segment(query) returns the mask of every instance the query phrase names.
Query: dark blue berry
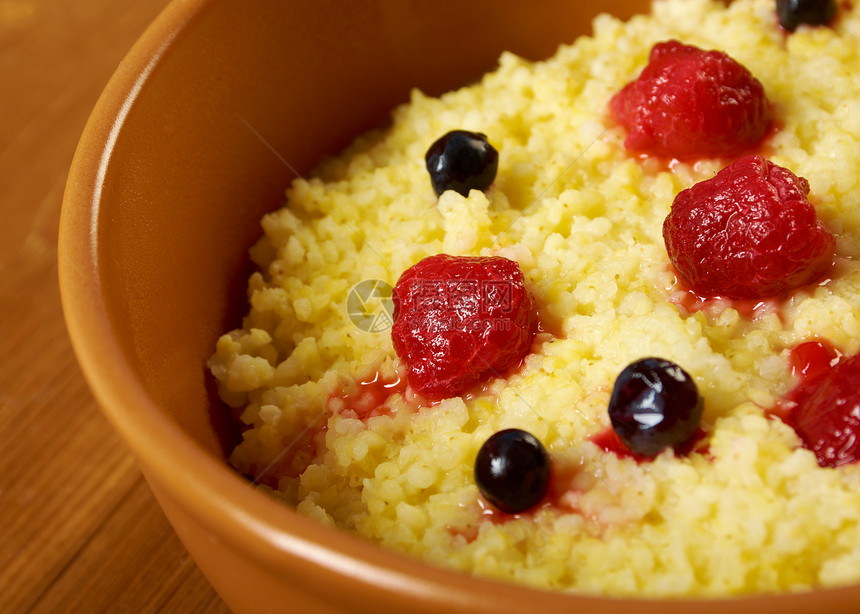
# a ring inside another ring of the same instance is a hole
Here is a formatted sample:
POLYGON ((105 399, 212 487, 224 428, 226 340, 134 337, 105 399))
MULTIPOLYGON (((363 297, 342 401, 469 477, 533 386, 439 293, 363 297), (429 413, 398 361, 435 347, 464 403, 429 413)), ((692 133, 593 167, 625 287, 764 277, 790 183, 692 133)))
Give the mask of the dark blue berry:
POLYGON ((528 432, 518 429, 506 429, 493 434, 480 448, 475 462, 474 473, 475 481, 481 493, 493 506, 506 513, 520 513, 538 504, 545 496, 549 487, 551 462, 549 454, 537 438, 528 432))
POLYGON ((426 153, 425 160, 433 188, 437 196, 448 190, 453 190, 464 196, 468 196, 469 190, 474 189, 484 191, 491 185, 495 178, 498 165, 498 152, 488 141, 486 135, 462 130, 454 130, 446 134, 433 143, 426 153))
POLYGON ((686 442, 698 429, 703 408, 703 401, 698 392, 697 386, 689 374, 676 364, 659 358, 646 358, 631 363, 617 376, 609 403, 609 416, 614 430, 623 443, 634 453, 648 457, 653 457, 666 448, 686 442))
POLYGON ((780 25, 792 33, 799 25, 827 25, 835 15, 837 8, 835 0, 777 0, 776 9, 780 25))

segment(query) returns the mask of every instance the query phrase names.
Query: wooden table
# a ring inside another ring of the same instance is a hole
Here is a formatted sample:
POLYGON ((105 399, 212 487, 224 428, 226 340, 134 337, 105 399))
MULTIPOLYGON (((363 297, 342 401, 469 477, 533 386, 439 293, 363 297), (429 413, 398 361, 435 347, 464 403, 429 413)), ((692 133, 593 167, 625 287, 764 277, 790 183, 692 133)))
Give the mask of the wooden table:
POLYGON ((57 231, 64 185, 74 149, 96 99, 123 55, 168 0, 0 0, 0 338, 4 352, 0 369, 0 614, 131 612, 221 613, 230 612, 207 582, 170 528, 135 464, 97 408, 77 366, 63 322, 57 278, 57 231))

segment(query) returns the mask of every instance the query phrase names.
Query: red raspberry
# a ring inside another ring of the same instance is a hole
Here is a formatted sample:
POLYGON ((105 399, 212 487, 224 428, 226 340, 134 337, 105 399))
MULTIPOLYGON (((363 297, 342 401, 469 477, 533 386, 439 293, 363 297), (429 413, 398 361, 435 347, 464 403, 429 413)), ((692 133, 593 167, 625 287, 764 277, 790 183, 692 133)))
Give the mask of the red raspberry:
POLYGON ((610 108, 613 118, 629 132, 624 147, 634 152, 665 156, 685 160, 703 157, 733 156, 751 148, 762 140, 770 126, 770 108, 761 83, 743 66, 723 52, 703 50, 671 40, 654 45, 651 51, 649 63, 636 80, 631 82, 611 99, 610 108))
POLYGON ((518 263, 501 257, 459 257, 440 254, 426 258, 404 272, 394 288, 394 320, 392 338, 395 351, 407 363, 409 384, 418 393, 430 399, 440 399, 462 394, 488 375, 495 375, 519 363, 528 351, 537 329, 537 318, 534 300, 526 285, 518 263))
POLYGON ((814 452, 821 467, 835 467, 854 462, 860 459, 860 387, 856 386, 860 378, 860 353, 840 362, 823 375, 803 382, 791 393, 796 406, 788 414, 786 422, 793 427, 805 447, 814 452))
POLYGON ((663 235, 671 262, 693 291, 706 296, 719 296, 738 299, 758 299, 780 295, 819 279, 833 263, 836 239, 816 216, 815 210, 807 198, 809 187, 807 181, 759 156, 748 156, 737 160, 708 180, 700 182, 677 194, 663 226, 663 235))

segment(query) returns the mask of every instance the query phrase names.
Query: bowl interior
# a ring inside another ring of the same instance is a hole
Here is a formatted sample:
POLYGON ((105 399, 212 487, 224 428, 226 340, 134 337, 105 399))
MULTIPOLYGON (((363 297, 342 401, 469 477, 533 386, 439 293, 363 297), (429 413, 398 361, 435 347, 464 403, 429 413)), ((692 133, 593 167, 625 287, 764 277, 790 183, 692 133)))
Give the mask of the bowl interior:
POLYGON ((536 11, 522 2, 431 2, 308 3, 273 0, 256 3, 254 11, 239 3, 199 2, 187 25, 166 33, 171 39, 146 66, 144 75, 129 84, 133 90, 122 108, 121 125, 111 124, 112 147, 99 157, 97 205, 89 221, 96 275, 113 334, 156 405, 209 451, 222 457, 236 439, 207 382, 205 363, 218 336, 238 323, 245 306, 245 287, 249 270, 247 250, 260 234, 259 218, 283 203, 285 188, 294 177, 307 173, 324 154, 336 152, 359 133, 385 120, 392 107, 406 100, 412 86, 434 95, 471 81, 493 66, 504 48, 537 60, 552 54, 559 44, 585 32, 598 8, 627 16, 648 2, 606 2, 595 5, 553 0, 536 11))

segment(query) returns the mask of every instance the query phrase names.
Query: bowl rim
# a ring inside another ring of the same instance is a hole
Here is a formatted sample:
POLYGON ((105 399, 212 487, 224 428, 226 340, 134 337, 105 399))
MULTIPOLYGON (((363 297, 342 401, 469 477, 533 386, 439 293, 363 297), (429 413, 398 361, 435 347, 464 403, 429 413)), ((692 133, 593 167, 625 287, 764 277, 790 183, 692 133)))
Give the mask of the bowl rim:
MULTIPOLYGON (((183 432, 179 426, 163 414, 138 377, 114 334, 100 283, 98 226, 103 187, 112 153, 130 110, 166 52, 211 4, 213 0, 172 0, 137 40, 109 80, 88 119, 73 158, 63 198, 58 247, 59 278, 63 311, 73 349, 85 378, 102 411, 141 466, 146 479, 158 482, 160 492, 179 502, 199 522, 245 556, 282 569, 300 558, 356 585, 411 596, 420 595, 439 605, 467 607, 476 612, 518 611, 539 601, 560 611, 578 604, 585 611, 621 612, 633 607, 660 602, 664 612, 681 614, 693 607, 703 613, 723 611, 727 598, 665 600, 644 598, 619 598, 575 593, 558 593, 480 577, 440 567, 372 543, 304 517, 272 497, 260 492, 183 432), (344 553, 340 543, 348 543, 351 554, 344 553), (292 530, 282 528, 286 521, 292 530)), ((844 602, 839 596, 855 587, 825 588, 795 595, 756 595, 728 598, 760 608, 763 600, 787 613, 844 602)))

